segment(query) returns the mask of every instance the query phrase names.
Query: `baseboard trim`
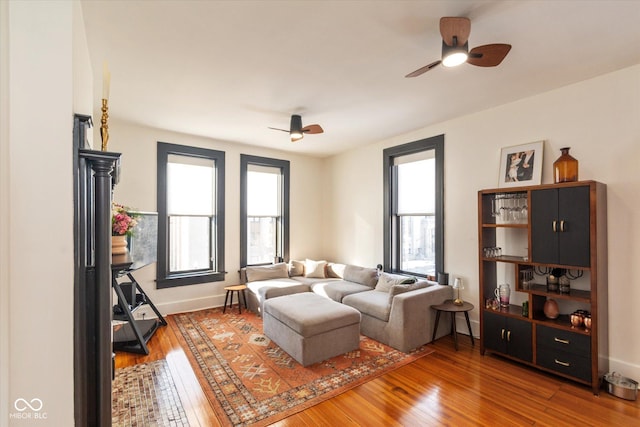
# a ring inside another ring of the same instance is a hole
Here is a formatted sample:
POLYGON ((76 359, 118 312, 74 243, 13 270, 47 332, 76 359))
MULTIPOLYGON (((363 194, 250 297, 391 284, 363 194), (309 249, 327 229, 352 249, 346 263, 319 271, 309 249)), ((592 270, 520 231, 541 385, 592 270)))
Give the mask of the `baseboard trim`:
MULTIPOLYGON (((221 307, 224 303, 224 294, 220 295, 210 296, 200 298, 162 303, 156 303, 154 300, 154 304, 159 311, 164 315, 176 314, 196 311, 216 307, 221 307)), ((134 312, 134 317, 138 319, 147 318, 145 319, 156 318, 155 314, 149 305, 141 307, 134 312)))

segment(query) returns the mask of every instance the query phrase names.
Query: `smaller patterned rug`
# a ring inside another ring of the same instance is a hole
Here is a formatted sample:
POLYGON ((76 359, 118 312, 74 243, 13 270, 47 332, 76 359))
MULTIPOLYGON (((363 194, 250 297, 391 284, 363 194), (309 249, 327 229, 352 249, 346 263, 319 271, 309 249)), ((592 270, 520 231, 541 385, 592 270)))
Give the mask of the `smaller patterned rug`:
POLYGON ((166 360, 157 360, 157 361, 140 364, 115 370, 115 379, 112 385, 112 426, 117 427, 140 427, 144 426, 173 427, 190 426, 181 402, 166 360))
POLYGON ((170 325, 177 328, 177 335, 201 384, 219 419, 223 425, 243 426, 248 425, 264 426, 306 409, 413 361, 432 352, 430 348, 424 346, 408 354, 396 350, 362 335, 359 349, 304 368, 263 334, 261 318, 250 312, 237 313, 231 310, 223 314, 219 307, 190 313, 174 315, 170 325))

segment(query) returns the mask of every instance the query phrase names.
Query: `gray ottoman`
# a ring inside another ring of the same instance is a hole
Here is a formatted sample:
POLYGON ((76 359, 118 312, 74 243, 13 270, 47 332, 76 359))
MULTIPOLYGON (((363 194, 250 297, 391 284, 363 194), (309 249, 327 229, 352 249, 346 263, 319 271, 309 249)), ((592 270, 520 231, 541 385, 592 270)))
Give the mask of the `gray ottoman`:
POLYGON ((307 366, 359 348, 360 313, 356 309, 336 302, 313 293, 308 292, 272 298, 264 301, 263 326, 264 334, 278 345, 303 366, 307 366))

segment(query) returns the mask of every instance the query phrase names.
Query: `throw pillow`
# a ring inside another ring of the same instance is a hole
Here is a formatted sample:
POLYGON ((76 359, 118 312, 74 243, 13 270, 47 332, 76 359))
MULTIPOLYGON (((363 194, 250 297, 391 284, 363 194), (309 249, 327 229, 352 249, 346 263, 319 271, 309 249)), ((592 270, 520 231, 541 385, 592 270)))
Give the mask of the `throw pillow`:
POLYGON ((287 264, 283 263, 276 264, 265 266, 254 266, 246 267, 246 273, 247 281, 249 282, 289 277, 287 266, 287 264))
POLYGON ((323 260, 324 261, 317 261, 306 259, 305 262, 305 269, 304 276, 310 278, 326 278, 325 270, 326 268, 327 262, 323 260))
POLYGON ((404 276, 395 274, 385 273, 381 273, 378 279, 378 281, 375 287, 375 291, 385 292, 389 292, 393 285, 415 283, 416 279, 413 277, 404 276))
POLYGON ((371 287, 375 287, 378 281, 377 273, 377 269, 373 268, 368 268, 351 265, 347 265, 344 270, 344 280, 364 285, 371 287))
POLYGON ((346 266, 343 264, 333 263, 329 263, 327 264, 326 273, 328 278, 337 278, 341 279, 344 278, 344 273, 346 266))
POLYGON ((299 276, 303 276, 304 274, 304 268, 305 264, 301 261, 291 260, 289 264, 289 276, 292 277, 299 276))
POLYGON ((399 294, 411 291, 418 289, 426 288, 426 287, 430 286, 428 282, 423 280, 415 282, 415 278, 413 283, 406 283, 396 284, 392 285, 389 291, 389 304, 391 304, 394 297, 399 294))

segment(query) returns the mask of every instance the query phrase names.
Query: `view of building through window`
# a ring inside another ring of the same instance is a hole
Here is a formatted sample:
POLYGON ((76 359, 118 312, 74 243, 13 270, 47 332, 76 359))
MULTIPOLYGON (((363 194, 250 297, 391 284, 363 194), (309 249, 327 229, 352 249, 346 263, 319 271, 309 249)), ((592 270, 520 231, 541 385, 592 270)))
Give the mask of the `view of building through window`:
POLYGON ((436 166, 432 151, 427 151, 419 154, 423 157, 429 156, 430 158, 415 159, 412 155, 399 157, 395 159, 397 182, 397 214, 400 227, 399 233, 400 253, 400 270, 423 275, 435 275, 435 260, 436 256, 435 239, 435 207, 436 203, 435 178, 436 166))
POLYGON ((215 263, 214 245, 215 239, 215 187, 215 160, 195 157, 178 155, 168 155, 167 172, 167 213, 169 217, 168 229, 169 267, 169 272, 174 273, 203 270, 210 270, 215 263))
POLYGON ((247 173, 247 264, 261 264, 274 262, 275 257, 280 256, 281 252, 279 248, 280 244, 281 210, 281 169, 276 167, 261 166, 250 164, 247 173))

